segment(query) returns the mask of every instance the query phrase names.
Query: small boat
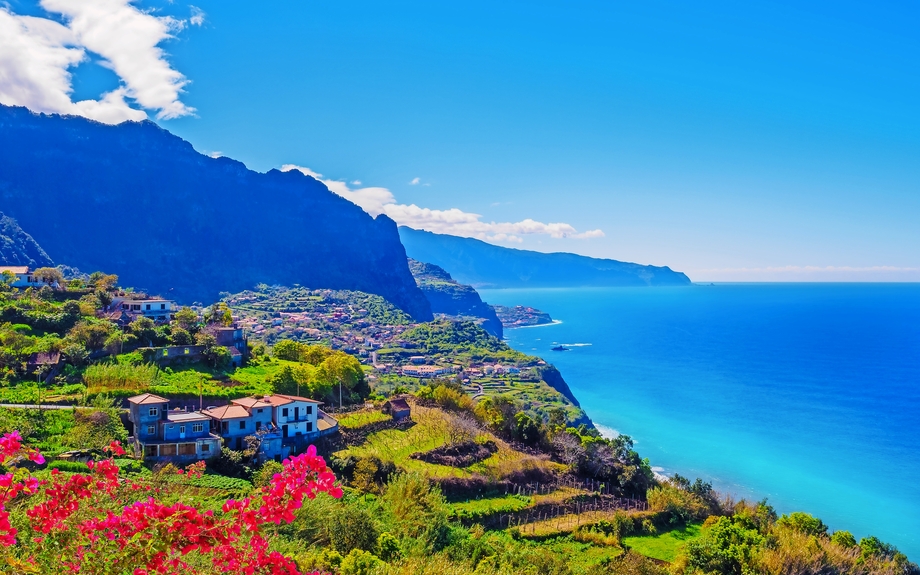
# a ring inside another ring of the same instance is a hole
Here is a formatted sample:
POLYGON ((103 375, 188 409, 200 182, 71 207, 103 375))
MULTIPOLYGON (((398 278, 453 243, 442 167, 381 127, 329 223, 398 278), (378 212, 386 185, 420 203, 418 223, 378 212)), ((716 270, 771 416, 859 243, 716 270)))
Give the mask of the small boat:
POLYGON ((550 349, 553 351, 569 351, 569 348, 566 347, 562 345, 559 345, 552 348, 550 349))

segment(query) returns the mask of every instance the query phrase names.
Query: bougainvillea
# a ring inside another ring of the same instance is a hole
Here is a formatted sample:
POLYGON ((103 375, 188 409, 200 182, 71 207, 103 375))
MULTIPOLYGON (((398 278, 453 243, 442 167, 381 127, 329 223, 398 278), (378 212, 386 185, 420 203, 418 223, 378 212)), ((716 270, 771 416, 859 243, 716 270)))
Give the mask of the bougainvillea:
MULTIPOLYGON (((209 571, 224 573, 288 575, 300 573, 294 561, 270 549, 267 527, 293 521, 295 511, 320 492, 338 498, 343 495, 333 475, 312 446, 303 454, 288 459, 270 483, 243 500, 227 500, 219 511, 198 509, 178 501, 169 505, 152 496, 136 501, 139 490, 158 495, 159 489, 120 477, 118 467, 111 458, 89 463, 89 474, 65 474, 52 469, 50 479, 41 481, 14 463, 27 459, 40 464, 45 461, 37 451, 24 448, 19 433, 13 432, 0 437, 0 463, 15 471, 0 475, 0 549, 5 549, 6 563, 23 572, 42 572, 41 566, 54 566, 80 574, 125 573, 144 575, 209 571), (25 540, 10 520, 9 506, 23 507, 33 534, 25 540)), ((175 473, 199 478, 205 469, 202 461, 175 473)), ((115 442, 106 449, 110 456, 125 454, 121 445, 115 442)))

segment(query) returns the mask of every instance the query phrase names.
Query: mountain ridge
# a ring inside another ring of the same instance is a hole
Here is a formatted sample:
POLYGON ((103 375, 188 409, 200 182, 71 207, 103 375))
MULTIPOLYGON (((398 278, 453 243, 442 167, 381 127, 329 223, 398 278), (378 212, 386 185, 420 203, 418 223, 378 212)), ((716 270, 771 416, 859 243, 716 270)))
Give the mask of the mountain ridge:
POLYGON ((41 246, 37 243, 33 237, 22 229, 16 220, 0 211, 0 264, 7 266, 27 266, 34 268, 54 266, 54 262, 41 246))
POLYGON ((449 272, 436 265, 418 261, 410 258, 409 267, 418 285, 425 295, 431 305, 433 313, 460 317, 465 316, 479 319, 481 327, 491 334, 501 339, 503 338, 503 325, 493 308, 484 302, 473 287, 460 283, 453 279, 449 272))
POLYGON ((676 272, 665 266, 653 266, 596 258, 563 252, 545 253, 498 246, 476 239, 440 234, 399 226, 400 237, 410 258, 435 264, 449 271, 458 282, 478 288, 562 287, 661 286, 690 285, 691 281, 684 273, 676 272))
POLYGON ((33 113, 25 108, 0 105, 0 145, 6 151, 0 158, 0 207, 34 235, 35 240, 59 260, 82 269, 116 270, 125 282, 165 296, 188 301, 215 301, 221 291, 241 291, 259 283, 287 285, 295 283, 318 288, 349 289, 381 295, 420 322, 432 319, 430 306, 411 275, 395 222, 384 215, 373 218, 354 204, 328 190, 324 184, 297 171, 259 173, 228 157, 213 158, 196 152, 191 144, 150 121, 128 122, 112 126, 77 117, 33 113))

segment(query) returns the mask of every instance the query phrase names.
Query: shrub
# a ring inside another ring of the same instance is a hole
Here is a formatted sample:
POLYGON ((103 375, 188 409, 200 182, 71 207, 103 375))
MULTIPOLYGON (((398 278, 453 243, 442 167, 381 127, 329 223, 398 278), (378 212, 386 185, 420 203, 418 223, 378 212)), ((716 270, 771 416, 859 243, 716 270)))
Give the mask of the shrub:
POLYGON ((370 575, 379 566, 383 563, 378 557, 369 552, 358 549, 353 549, 349 554, 342 559, 339 570, 342 575, 370 575))
POLYGON ((400 558, 401 554, 398 539, 388 532, 383 532, 378 536, 377 547, 377 553, 379 557, 385 561, 390 562, 400 558))
POLYGON ((61 460, 52 462, 47 466, 52 469, 57 469, 62 472, 81 473, 89 473, 89 468, 87 464, 83 462, 61 460))
POLYGON ((352 506, 345 506, 330 516, 326 524, 327 537, 333 547, 341 553, 348 553, 357 549, 368 551, 376 549, 378 535, 373 518, 366 509, 352 506))
POLYGON ((647 491, 647 499, 651 510, 667 515, 668 521, 672 524, 685 524, 695 520, 701 520, 708 516, 709 507, 698 495, 670 485, 666 484, 647 491))
POLYGON ((821 520, 807 513, 799 512, 794 512, 788 515, 784 515, 778 519, 776 526, 786 528, 808 535, 826 535, 828 528, 821 520))
POLYGON ((283 469, 283 465, 273 460, 267 460, 253 477, 253 484, 257 487, 262 487, 270 484, 275 474, 280 473, 283 469))

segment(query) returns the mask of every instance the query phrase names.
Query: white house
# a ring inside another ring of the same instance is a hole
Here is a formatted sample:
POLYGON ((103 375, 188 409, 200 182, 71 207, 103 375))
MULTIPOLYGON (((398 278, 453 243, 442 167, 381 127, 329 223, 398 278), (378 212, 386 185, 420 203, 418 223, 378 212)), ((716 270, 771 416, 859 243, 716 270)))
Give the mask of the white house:
POLYGON ((0 266, 0 275, 4 272, 8 272, 14 275, 15 279, 10 285, 17 288, 40 287, 47 285, 52 285, 50 282, 34 277, 34 271, 27 266, 0 266))
POLYGON ((114 298, 110 306, 111 309, 119 309, 133 315, 142 315, 156 321, 169 321, 179 308, 174 301, 157 298, 134 298, 130 296, 119 296, 114 298))
POLYGON ((262 400, 272 405, 273 412, 273 420, 276 426, 281 428, 283 439, 299 437, 309 438, 317 436, 319 431, 318 421, 321 402, 307 398, 297 396, 276 394, 267 396, 262 400))

